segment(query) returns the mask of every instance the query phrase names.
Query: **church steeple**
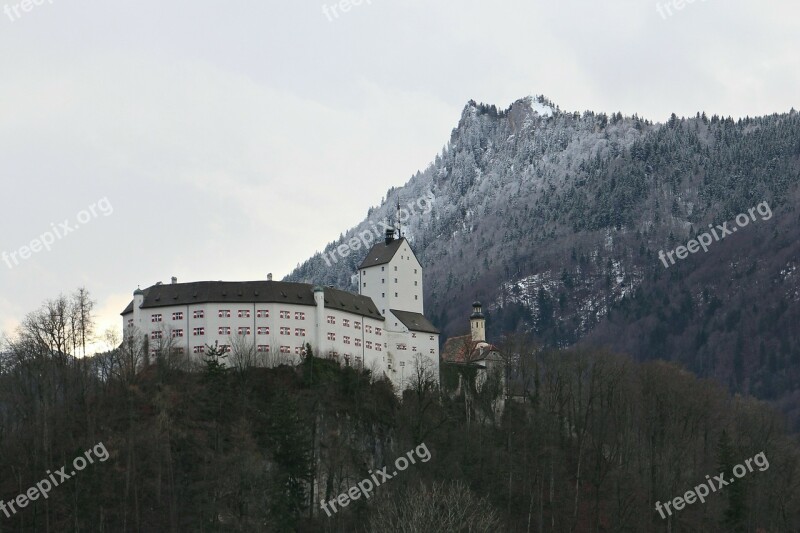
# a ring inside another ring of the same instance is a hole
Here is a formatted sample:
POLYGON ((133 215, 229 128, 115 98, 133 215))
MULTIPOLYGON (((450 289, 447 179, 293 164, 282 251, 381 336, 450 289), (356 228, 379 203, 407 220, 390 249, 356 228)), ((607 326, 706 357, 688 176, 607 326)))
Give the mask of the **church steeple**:
POLYGON ((486 341, 485 323, 485 318, 482 312, 482 304, 478 301, 473 302, 473 312, 470 317, 471 331, 471 336, 473 341, 484 342, 486 341))

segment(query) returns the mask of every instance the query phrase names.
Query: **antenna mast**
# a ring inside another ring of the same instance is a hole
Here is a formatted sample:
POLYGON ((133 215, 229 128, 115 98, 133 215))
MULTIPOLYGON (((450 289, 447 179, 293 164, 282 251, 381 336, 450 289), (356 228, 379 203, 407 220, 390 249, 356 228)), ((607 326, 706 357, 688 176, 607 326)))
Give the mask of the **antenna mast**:
POLYGON ((399 194, 397 199, 396 220, 396 225, 398 234, 398 238, 402 238, 402 228, 400 218, 400 209, 401 211, 400 205, 399 194))

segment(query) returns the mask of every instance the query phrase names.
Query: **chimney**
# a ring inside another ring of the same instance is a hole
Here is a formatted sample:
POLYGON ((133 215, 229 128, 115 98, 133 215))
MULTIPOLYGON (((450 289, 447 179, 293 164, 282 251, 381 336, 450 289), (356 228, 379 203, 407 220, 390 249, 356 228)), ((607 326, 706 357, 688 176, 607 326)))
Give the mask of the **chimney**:
POLYGON ((273 281, 273 275, 272 273, 268 273, 267 277, 267 281, 273 281))
POLYGON ((385 244, 387 245, 391 244, 394 240, 394 236, 395 230, 393 229, 387 229, 385 233, 385 244))
POLYGON ((485 318, 482 312, 482 307, 481 302, 477 301, 473 303, 473 312, 470 317, 471 331, 471 336, 473 341, 482 342, 486 342, 485 327, 485 318))
POLYGON ((177 284, 178 280, 177 277, 173 276, 172 278, 171 276, 171 284, 177 284))

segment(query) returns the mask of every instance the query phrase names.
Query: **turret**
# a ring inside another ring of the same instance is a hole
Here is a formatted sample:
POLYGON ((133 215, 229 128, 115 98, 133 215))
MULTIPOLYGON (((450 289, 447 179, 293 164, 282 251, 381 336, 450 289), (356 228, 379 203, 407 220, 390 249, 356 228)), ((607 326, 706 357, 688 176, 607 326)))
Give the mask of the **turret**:
POLYGON ((473 312, 470 317, 471 331, 471 336, 473 341, 482 342, 486 342, 485 322, 485 318, 482 312, 482 304, 478 301, 473 302, 473 312))
POLYGON ((325 305, 324 288, 318 285, 313 288, 316 307, 316 346, 313 346, 313 351, 317 357, 323 357, 321 352, 323 344, 322 337, 326 322, 325 313, 325 305))

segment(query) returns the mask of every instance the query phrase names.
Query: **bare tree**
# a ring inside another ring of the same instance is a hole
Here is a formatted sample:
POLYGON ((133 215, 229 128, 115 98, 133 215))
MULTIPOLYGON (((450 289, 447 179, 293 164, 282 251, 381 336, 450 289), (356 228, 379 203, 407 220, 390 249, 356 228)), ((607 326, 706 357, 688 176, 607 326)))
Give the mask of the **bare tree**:
POLYGON ((114 373, 116 378, 124 385, 131 383, 139 370, 145 363, 147 354, 148 344, 144 336, 140 334, 137 328, 134 328, 126 334, 120 347, 116 355, 116 360, 114 365, 114 373))
POLYGON ((436 413, 440 398, 438 382, 438 376, 435 370, 435 364, 430 357, 418 353, 414 357, 413 362, 412 373, 408 380, 409 384, 404 397, 404 403, 410 404, 412 411, 412 429, 414 442, 418 443, 423 442, 432 431, 441 426, 448 420, 443 412, 436 413))
POLYGON ((257 366, 258 362, 255 340, 251 340, 245 335, 228 336, 231 348, 229 360, 236 372, 243 373, 249 368, 257 366))
POLYGON ((368 523, 367 531, 386 533, 421 533, 431 531, 442 533, 460 533, 466 531, 478 533, 486 533, 500 530, 500 522, 490 503, 485 498, 479 498, 461 481, 454 482, 436 482, 431 486, 424 484, 403 490, 398 494, 384 493, 377 501, 368 523))
POLYGON ((91 340, 91 338, 94 333, 94 319, 92 313, 96 302, 91 299, 89 292, 85 287, 81 287, 73 294, 74 320, 77 327, 76 336, 82 348, 82 355, 86 357, 86 346, 87 340, 91 340))

